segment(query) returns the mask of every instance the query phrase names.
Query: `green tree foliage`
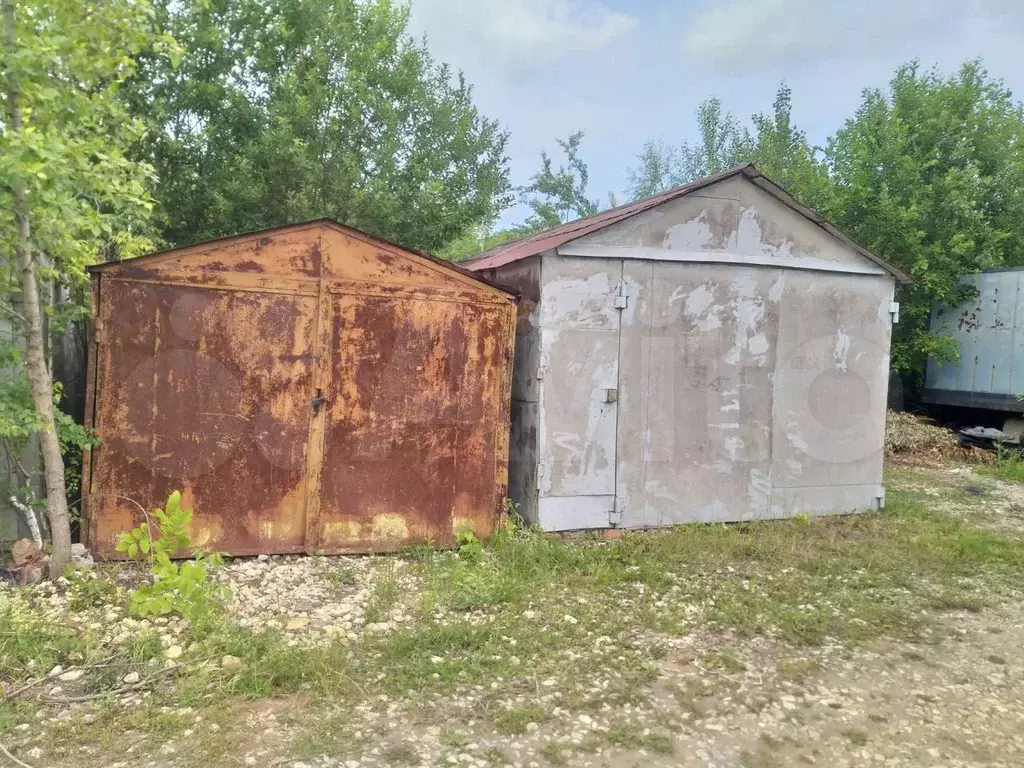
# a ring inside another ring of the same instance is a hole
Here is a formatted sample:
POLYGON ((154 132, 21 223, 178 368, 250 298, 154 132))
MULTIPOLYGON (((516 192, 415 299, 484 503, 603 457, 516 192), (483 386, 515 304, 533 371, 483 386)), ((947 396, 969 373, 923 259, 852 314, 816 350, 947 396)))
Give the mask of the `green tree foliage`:
POLYGON ((407 35, 408 9, 389 0, 183 0, 159 0, 161 25, 183 48, 181 67, 171 68, 163 58, 147 59, 137 82, 136 111, 156 126, 141 154, 154 162, 160 178, 155 190, 165 239, 176 245, 325 215, 371 233, 422 249, 438 249, 477 223, 489 220, 510 201, 504 132, 475 108, 470 87, 407 35))
POLYGON ((596 214, 600 203, 587 197, 587 189, 589 178, 587 165, 580 157, 579 151, 584 137, 584 131, 577 131, 564 140, 556 140, 565 155, 566 161, 555 170, 550 156, 545 151, 541 153, 542 168, 531 178, 531 183, 520 190, 521 198, 533 211, 524 223, 525 233, 534 232, 558 226, 569 221, 596 214))
POLYGON ((992 79, 978 61, 969 61, 953 76, 944 77, 936 70, 922 71, 916 62, 900 67, 886 91, 867 89, 857 113, 829 140, 828 153, 833 190, 828 215, 857 241, 912 274, 917 284, 901 292, 901 319, 893 342, 893 366, 900 371, 921 371, 928 354, 944 357, 956 352, 948 340, 933 338, 928 331, 928 318, 934 301, 956 303, 962 296, 956 277, 983 269, 1024 263, 1024 111, 1000 81, 992 79))
POLYGON ((641 165, 628 171, 629 183, 627 190, 629 197, 634 200, 645 198, 664 190, 714 174, 739 164, 750 151, 752 141, 749 131, 730 113, 723 110, 720 99, 713 97, 701 103, 695 113, 700 139, 695 143, 684 142, 677 148, 663 142, 647 141, 638 159, 641 165))
POLYGON ((0 394, 7 438, 35 431, 41 445, 52 545, 51 574, 60 575, 70 555, 70 532, 64 471, 54 409, 54 384, 46 355, 46 314, 57 329, 67 320, 84 315, 85 266, 109 254, 132 254, 152 245, 145 237, 152 204, 146 189, 152 178, 151 167, 128 157, 128 149, 143 136, 143 125, 129 116, 120 94, 124 82, 134 75, 136 55, 147 46, 157 58, 170 53, 170 41, 153 35, 151 8, 139 0, 106 0, 100 4, 66 0, 3 0, 2 119, 0 123, 0 253, 0 307, 14 322, 20 339, 1 355, 14 371, 0 394), (61 285, 73 298, 65 312, 54 312, 47 300, 53 285, 61 285))
POLYGON ((699 136, 697 143, 684 143, 677 148, 663 142, 648 141, 638 157, 639 165, 627 171, 629 179, 628 193, 631 200, 641 199, 665 190, 752 161, 767 175, 810 206, 820 205, 826 200, 829 187, 827 169, 802 131, 797 128, 792 119, 791 89, 783 82, 778 89, 771 114, 758 113, 752 116, 752 129, 745 126, 734 116, 723 109, 720 99, 714 97, 703 102, 695 113, 699 136))
POLYGON ((492 219, 488 223, 473 226, 462 235, 451 242, 440 251, 438 255, 442 258, 452 261, 461 261, 472 257, 504 243, 534 233, 523 224, 495 230, 496 221, 492 219))
POLYGON ((518 189, 519 200, 530 208, 531 213, 523 222, 498 230, 494 230, 495 220, 471 227, 441 250, 442 257, 457 261, 471 257, 503 243, 555 227, 572 220, 596 214, 600 208, 600 202, 589 198, 587 192, 589 177, 587 165, 579 154, 585 132, 577 131, 564 140, 555 139, 566 158, 556 169, 552 159, 545 150, 541 152, 541 168, 531 178, 530 183, 518 189))
POLYGON ((792 119, 792 91, 786 84, 782 83, 778 88, 771 114, 759 113, 752 116, 754 128, 752 136, 734 159, 743 163, 752 162, 763 173, 809 207, 822 211, 829 203, 831 188, 827 164, 818 156, 815 148, 810 145, 804 132, 796 127, 792 119))

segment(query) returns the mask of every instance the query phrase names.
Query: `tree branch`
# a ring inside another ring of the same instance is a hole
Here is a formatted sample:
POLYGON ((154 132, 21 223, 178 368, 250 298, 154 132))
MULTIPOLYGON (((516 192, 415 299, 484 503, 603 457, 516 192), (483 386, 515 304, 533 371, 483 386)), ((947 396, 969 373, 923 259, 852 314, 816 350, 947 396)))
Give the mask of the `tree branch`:
POLYGON ((0 742, 0 750, 8 759, 21 768, 32 768, 34 767, 20 760, 10 753, 4 745, 0 742))

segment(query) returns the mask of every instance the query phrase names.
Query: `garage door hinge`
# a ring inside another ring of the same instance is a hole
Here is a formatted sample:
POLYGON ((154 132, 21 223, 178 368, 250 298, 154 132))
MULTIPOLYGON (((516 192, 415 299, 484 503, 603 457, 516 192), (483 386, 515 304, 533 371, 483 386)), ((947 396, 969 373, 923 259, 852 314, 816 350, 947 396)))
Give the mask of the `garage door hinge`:
POLYGON ((622 516, 621 504, 617 498, 613 503, 612 507, 609 511, 609 526, 614 528, 620 524, 622 516))
POLYGON ((624 295, 616 295, 613 299, 613 305, 615 309, 626 309, 628 305, 628 296, 624 295))
POLYGON ((899 302, 895 301, 891 301, 889 307, 889 311, 892 317, 892 324, 898 324, 899 320, 899 311, 900 307, 899 302))
POLYGON ((104 340, 104 327, 102 321, 98 318, 94 320, 92 328, 92 343, 97 344, 102 344, 104 340))
POLYGON ((885 508, 886 494, 884 486, 879 486, 876 491, 875 495, 878 507, 880 510, 885 508))

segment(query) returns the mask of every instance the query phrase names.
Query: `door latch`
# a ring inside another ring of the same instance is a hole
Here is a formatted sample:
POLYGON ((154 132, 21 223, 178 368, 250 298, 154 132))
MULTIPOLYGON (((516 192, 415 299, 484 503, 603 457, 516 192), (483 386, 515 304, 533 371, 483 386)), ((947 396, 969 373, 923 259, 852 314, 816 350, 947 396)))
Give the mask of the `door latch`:
POLYGON ((326 398, 318 388, 316 396, 311 400, 312 411, 314 416, 318 415, 322 407, 326 402, 326 398))

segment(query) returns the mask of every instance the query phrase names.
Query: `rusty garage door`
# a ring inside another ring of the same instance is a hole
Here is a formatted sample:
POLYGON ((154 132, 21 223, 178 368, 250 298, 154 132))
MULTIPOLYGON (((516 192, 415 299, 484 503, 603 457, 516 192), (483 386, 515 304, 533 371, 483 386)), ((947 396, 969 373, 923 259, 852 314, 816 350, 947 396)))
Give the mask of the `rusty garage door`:
POLYGON ((86 458, 86 540, 96 554, 110 556, 118 535, 143 519, 139 507, 157 507, 176 488, 194 510, 192 543, 232 554, 381 551, 419 542, 449 544, 461 526, 488 536, 501 513, 507 479, 508 406, 514 302, 510 294, 454 269, 325 221, 183 249, 97 269, 92 280, 95 318, 87 410, 102 443, 86 458))

